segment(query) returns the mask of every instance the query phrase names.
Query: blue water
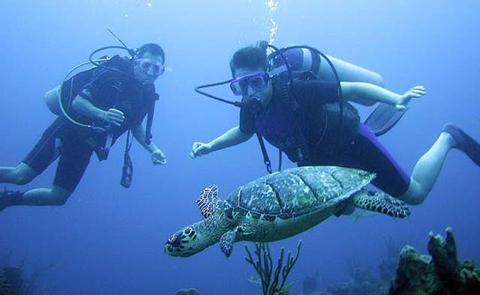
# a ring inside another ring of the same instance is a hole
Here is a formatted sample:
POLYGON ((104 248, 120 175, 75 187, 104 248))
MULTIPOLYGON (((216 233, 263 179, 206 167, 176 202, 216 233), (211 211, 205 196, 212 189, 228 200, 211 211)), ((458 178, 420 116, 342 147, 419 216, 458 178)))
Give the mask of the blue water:
MULTIPOLYGON (((269 37, 269 17, 278 23, 275 45, 307 44, 317 47, 325 52, 379 72, 390 89, 401 92, 419 83, 428 88, 427 96, 411 103, 411 108, 396 128, 381 139, 405 169, 410 172, 416 161, 434 142, 445 122, 453 121, 479 139, 478 80, 480 73, 478 13, 480 6, 478 2, 428 1, 307 1, 279 0, 278 11, 268 11, 265 1, 163 1, 151 0, 19 1, 5 0, 0 2, 1 69, 0 78, 0 165, 16 165, 33 146, 54 118, 43 103, 43 94, 58 83, 71 67, 85 60, 92 49, 117 43, 105 30, 109 27, 133 47, 149 42, 157 42, 165 49, 167 65, 172 69, 159 79, 156 85, 160 96, 153 131, 155 140, 168 156, 168 166, 153 167, 148 156, 137 144, 132 151, 135 168, 134 183, 128 191, 119 186, 123 142, 115 147, 108 162, 98 163, 94 158, 78 189, 63 207, 20 207, 7 209, 0 214, 0 260, 10 259, 13 264, 24 262, 27 273, 53 265, 41 275, 38 284, 50 294, 172 294, 179 288, 195 287, 203 294, 259 294, 246 280, 255 272, 244 261, 243 243, 238 243, 231 258, 226 259, 216 246, 188 259, 168 257, 163 252, 163 243, 176 230, 201 218, 194 201, 203 187, 214 182, 220 186, 220 196, 225 196, 235 188, 265 173, 257 143, 253 139, 248 143, 195 160, 188 157, 193 140, 208 141, 238 123, 238 109, 199 97, 193 90, 196 85, 229 78, 228 59, 238 48, 269 37)), ((460 257, 480 260, 479 213, 480 170, 461 153, 454 151, 449 155, 437 184, 425 203, 412 209, 412 216, 405 220, 396 220, 378 215, 368 215, 354 223, 351 217, 333 218, 307 232, 272 245, 275 251, 282 246, 293 250, 298 240, 304 240, 303 252, 290 278, 298 292, 304 277, 318 271, 322 287, 348 278, 347 262, 356 256, 363 264, 375 267, 385 251, 384 241, 387 236, 401 243, 409 243, 424 251, 429 231, 442 232, 446 226, 453 226, 457 238, 460 257)), ((55 171, 53 166, 23 189, 50 185, 55 171)), ((227 89, 220 89, 219 93, 228 96, 227 89)))

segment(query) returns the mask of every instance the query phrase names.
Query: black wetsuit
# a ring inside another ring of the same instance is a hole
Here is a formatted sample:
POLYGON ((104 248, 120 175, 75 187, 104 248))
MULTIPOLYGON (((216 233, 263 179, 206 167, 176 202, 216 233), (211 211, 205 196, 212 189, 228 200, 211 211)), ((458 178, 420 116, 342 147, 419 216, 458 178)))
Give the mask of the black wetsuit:
MULTIPOLYGON (((92 104, 101 109, 106 110, 114 108, 124 112, 125 120, 120 127, 109 127, 107 133, 97 133, 87 128, 83 128, 75 125, 62 116, 58 117, 46 130, 39 141, 33 149, 26 157, 23 162, 40 174, 56 159, 59 158, 54 184, 68 191, 73 192, 81 179, 93 153, 96 152, 100 159, 105 159, 108 148, 126 131, 141 124, 157 97, 153 83, 145 86, 133 79, 133 64, 129 61, 117 56, 108 66, 116 68, 123 73, 102 68, 97 68, 89 82, 81 87, 79 95, 89 100, 92 104), (107 144, 107 137, 111 136, 111 144, 107 144)), ((90 124, 101 124, 104 122, 93 122, 74 114, 73 110, 69 111, 77 120, 90 124)), ((69 91, 68 85, 64 85, 63 94, 69 91)))
POLYGON ((356 109, 348 103, 343 103, 344 118, 341 120, 339 98, 337 84, 318 80, 304 81, 294 81, 293 87, 286 96, 279 87, 273 87, 272 99, 267 108, 255 114, 243 106, 240 112, 240 130, 247 134, 259 133, 270 143, 285 152, 291 161, 296 162, 298 166, 314 165, 312 166, 329 165, 340 166, 360 169, 376 173, 377 177, 372 183, 393 196, 398 197, 408 189, 410 182, 410 178, 402 169, 369 129, 361 123, 356 109))

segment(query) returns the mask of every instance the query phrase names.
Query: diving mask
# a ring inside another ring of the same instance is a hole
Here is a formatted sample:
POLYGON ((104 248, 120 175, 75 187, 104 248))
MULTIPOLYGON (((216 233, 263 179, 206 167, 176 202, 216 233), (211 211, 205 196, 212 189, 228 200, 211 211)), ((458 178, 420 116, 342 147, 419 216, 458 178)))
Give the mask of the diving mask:
POLYGON ((250 88, 255 93, 260 92, 266 88, 268 84, 270 77, 268 73, 264 72, 259 72, 241 77, 231 80, 230 87, 235 96, 245 96, 253 94, 248 92, 250 88))
POLYGON ((138 60, 138 64, 141 70, 146 74, 150 76, 159 76, 163 74, 165 70, 165 66, 164 65, 159 63, 155 63, 149 60, 143 59, 138 60))

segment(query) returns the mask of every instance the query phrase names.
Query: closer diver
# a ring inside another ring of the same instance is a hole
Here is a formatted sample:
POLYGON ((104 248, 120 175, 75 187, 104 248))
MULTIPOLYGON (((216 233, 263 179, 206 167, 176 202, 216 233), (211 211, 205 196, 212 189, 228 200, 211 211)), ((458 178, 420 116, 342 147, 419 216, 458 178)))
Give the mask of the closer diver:
MULTIPOLYGON (((405 109, 411 100, 426 95, 426 89, 422 86, 415 86, 401 95, 371 83, 339 81, 338 74, 335 82, 315 77, 311 71, 296 73, 294 80, 291 70, 286 83, 277 75, 267 52, 268 48, 273 46, 261 41, 258 45, 242 48, 235 52, 229 63, 233 79, 223 82, 196 87, 198 92, 222 101, 228 101, 203 93, 197 89, 229 83, 233 94, 242 97, 242 102, 233 104, 241 107, 239 125, 207 143, 194 142, 191 153, 192 158, 207 154, 245 142, 255 134, 259 137, 265 159, 265 148, 262 141, 263 137, 270 143, 286 154, 290 160, 300 166, 339 166, 359 169, 375 173, 377 177, 371 182, 383 191, 410 204, 419 204, 423 202, 435 183, 448 153, 453 148, 461 150, 476 164, 480 165, 480 144, 460 129, 451 124, 447 124, 432 147, 418 160, 410 176, 405 172, 366 124, 361 122, 358 112, 349 102, 353 102, 369 106, 379 102, 388 104, 398 109, 405 109)), ((301 65, 306 61, 296 59, 294 55, 285 56, 287 51, 277 50, 277 61, 280 56, 287 67, 294 68, 296 63, 301 65)))

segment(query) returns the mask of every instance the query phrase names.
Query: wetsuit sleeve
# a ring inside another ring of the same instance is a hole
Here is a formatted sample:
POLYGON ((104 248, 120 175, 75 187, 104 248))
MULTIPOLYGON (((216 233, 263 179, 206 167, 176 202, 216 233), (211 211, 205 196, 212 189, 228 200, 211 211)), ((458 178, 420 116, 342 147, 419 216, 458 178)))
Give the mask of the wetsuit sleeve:
POLYGON ((121 91, 121 87, 123 82, 123 78, 121 74, 107 69, 99 68, 94 73, 90 81, 84 86, 82 91, 80 91, 79 95, 86 99, 90 100, 95 106, 102 108, 107 108, 115 105, 116 101, 116 95, 121 91))
POLYGON ((300 104, 306 107, 312 107, 316 105, 330 103, 339 101, 339 93, 337 83, 314 80, 310 81, 298 81, 293 84, 292 91, 299 104, 300 104))
POLYGON ((246 109, 247 108, 242 107, 240 111, 239 130, 246 134, 251 134, 255 133, 255 119, 253 114, 246 109))

